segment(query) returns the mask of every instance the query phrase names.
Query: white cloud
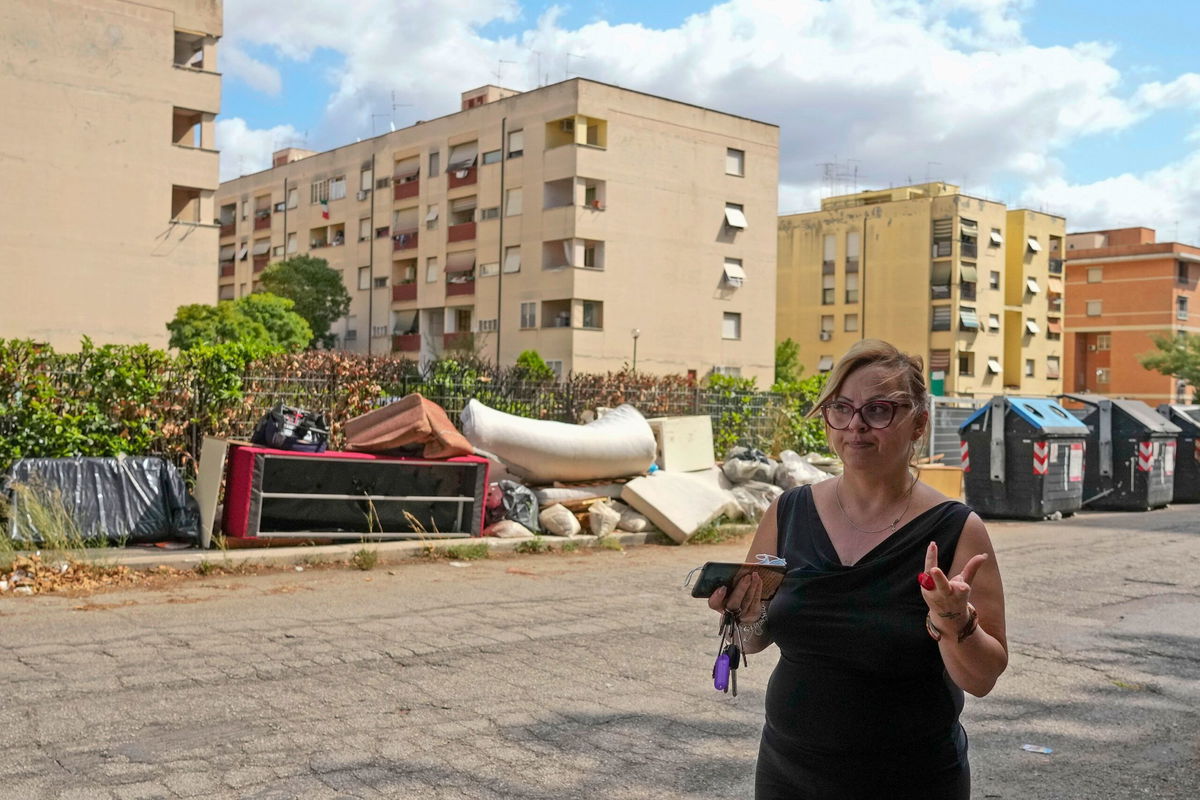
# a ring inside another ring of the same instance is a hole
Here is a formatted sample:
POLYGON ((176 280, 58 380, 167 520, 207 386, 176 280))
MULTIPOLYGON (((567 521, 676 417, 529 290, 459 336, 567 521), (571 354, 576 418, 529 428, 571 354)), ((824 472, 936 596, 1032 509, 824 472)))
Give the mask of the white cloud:
POLYGON ((226 79, 236 79, 244 82, 253 89, 276 97, 282 89, 282 79, 279 70, 249 56, 234 42, 227 42, 221 49, 220 61, 223 74, 226 79))
POLYGON ((217 119, 216 127, 217 144, 221 152, 220 171, 220 180, 224 181, 269 168, 271 164, 271 156, 274 151, 291 145, 300 140, 300 132, 290 125, 280 125, 267 129, 250 129, 244 120, 239 117, 217 119))

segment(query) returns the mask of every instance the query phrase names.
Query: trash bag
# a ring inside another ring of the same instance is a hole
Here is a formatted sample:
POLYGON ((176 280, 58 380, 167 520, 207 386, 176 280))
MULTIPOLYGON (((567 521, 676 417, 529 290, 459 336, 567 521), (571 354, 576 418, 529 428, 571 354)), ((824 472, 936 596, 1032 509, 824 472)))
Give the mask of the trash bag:
POLYGON ((606 501, 599 501, 589 505, 589 528, 591 533, 599 538, 612 534, 617 528, 622 515, 606 501))
POLYGON ((647 517, 631 508, 625 507, 620 514, 620 519, 616 525, 619 530, 630 532, 641 532, 652 529, 653 525, 647 517))
POLYGON ((329 426, 323 414, 277 403, 256 425, 251 438, 251 443, 276 449, 315 453, 324 452, 328 447, 329 426))
POLYGON ((517 522, 532 531, 538 531, 539 504, 532 490, 520 483, 508 480, 501 480, 496 484, 502 494, 502 505, 503 511, 502 518, 517 522))
POLYGON ((523 525, 512 520, 503 519, 489 526, 484 530, 483 535, 501 538, 532 538, 535 534, 523 525))
POLYGON ((560 504, 554 504, 542 510, 538 518, 542 529, 548 533, 559 536, 573 536, 581 532, 581 525, 572 512, 560 504))
POLYGON ((485 526, 490 526, 506 518, 503 502, 503 491, 496 482, 489 484, 484 506, 485 510, 484 515, 485 526))
POLYGON ((740 484, 749 481, 759 481, 769 483, 774 479, 774 475, 777 464, 760 450, 743 447, 735 447, 728 450, 722 469, 726 477, 735 484, 740 484))
POLYGON ((783 493, 782 489, 774 484, 758 481, 750 481, 734 487, 731 491, 742 510, 747 520, 756 521, 760 519, 770 505, 772 501, 783 493))
POLYGON ((785 491, 796 487, 820 482, 833 476, 819 469, 795 452, 790 450, 785 450, 780 455, 780 462, 776 468, 773 483, 785 491))

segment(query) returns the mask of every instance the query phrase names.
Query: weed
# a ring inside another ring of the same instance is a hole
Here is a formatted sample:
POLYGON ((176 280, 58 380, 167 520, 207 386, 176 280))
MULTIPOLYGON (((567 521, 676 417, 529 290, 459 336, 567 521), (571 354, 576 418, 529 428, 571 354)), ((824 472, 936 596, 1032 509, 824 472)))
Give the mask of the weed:
POLYGON ((460 560, 471 560, 488 558, 490 554, 490 548, 486 542, 471 543, 447 546, 444 550, 444 554, 451 559, 460 560))
POLYGON ((303 566, 312 568, 324 565, 329 562, 325 559, 316 555, 306 555, 299 558, 297 563, 303 566))
POLYGON ((215 564, 207 560, 201 560, 195 567, 195 571, 202 576, 207 576, 212 574, 220 568, 215 564))
POLYGON ((717 544, 738 539, 751 532, 756 528, 752 525, 742 525, 730 524, 724 516, 720 516, 701 528, 687 540, 687 544, 717 544))
POLYGON ((536 535, 530 539, 525 539, 518 542, 514 547, 514 552, 521 554, 536 554, 546 552, 551 548, 542 536, 536 535))
POLYGON ((363 547, 354 553, 351 560, 352 565, 361 570, 365 571, 373 569, 378 564, 378 551, 371 548, 363 547))
POLYGON ((576 552, 579 548, 579 542, 570 540, 562 542, 561 551, 565 553, 569 553, 576 552))
POLYGON ((618 536, 610 535, 599 538, 596 542, 596 547, 607 550, 622 551, 624 548, 618 536))

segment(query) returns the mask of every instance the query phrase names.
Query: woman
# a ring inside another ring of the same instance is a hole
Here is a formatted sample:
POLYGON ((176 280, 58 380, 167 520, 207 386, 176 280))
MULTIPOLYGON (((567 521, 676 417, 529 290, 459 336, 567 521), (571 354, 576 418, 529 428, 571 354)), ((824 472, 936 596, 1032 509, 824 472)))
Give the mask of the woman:
POLYGON ((835 367, 814 411, 824 416, 829 443, 845 464, 840 477, 786 492, 767 510, 756 532, 747 561, 764 552, 787 560, 787 577, 769 605, 761 602, 761 581, 755 574, 711 596, 710 608, 737 613, 748 653, 759 652, 774 641, 782 653, 767 689, 766 714, 756 771, 756 798, 796 798, 962 800, 971 796, 966 736, 958 721, 965 692, 986 696, 1008 664, 1001 577, 985 525, 970 509, 918 481, 910 465, 928 424, 927 397, 921 361, 878 339, 858 342, 835 367))

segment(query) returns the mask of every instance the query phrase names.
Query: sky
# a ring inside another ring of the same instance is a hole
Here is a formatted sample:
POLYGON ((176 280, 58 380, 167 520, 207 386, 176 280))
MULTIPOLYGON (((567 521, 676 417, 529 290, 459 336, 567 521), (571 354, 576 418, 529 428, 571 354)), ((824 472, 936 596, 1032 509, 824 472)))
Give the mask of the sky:
POLYGON ((933 180, 958 184, 969 194, 1067 217, 1068 232, 1135 225, 1156 228, 1159 240, 1200 244, 1200 72, 1193 39, 1200 26, 1200 4, 1192 0, 1158 0, 1137 4, 1122 0, 732 0, 723 3, 629 0, 554 3, 501 0, 290 0, 285 14, 277 0, 225 0, 225 32, 218 52, 224 92, 217 129, 222 181, 269 167, 271 151, 289 146, 323 150, 458 111, 460 92, 492 82, 523 91, 575 75, 780 125, 780 213, 816 210, 822 196, 933 180))

